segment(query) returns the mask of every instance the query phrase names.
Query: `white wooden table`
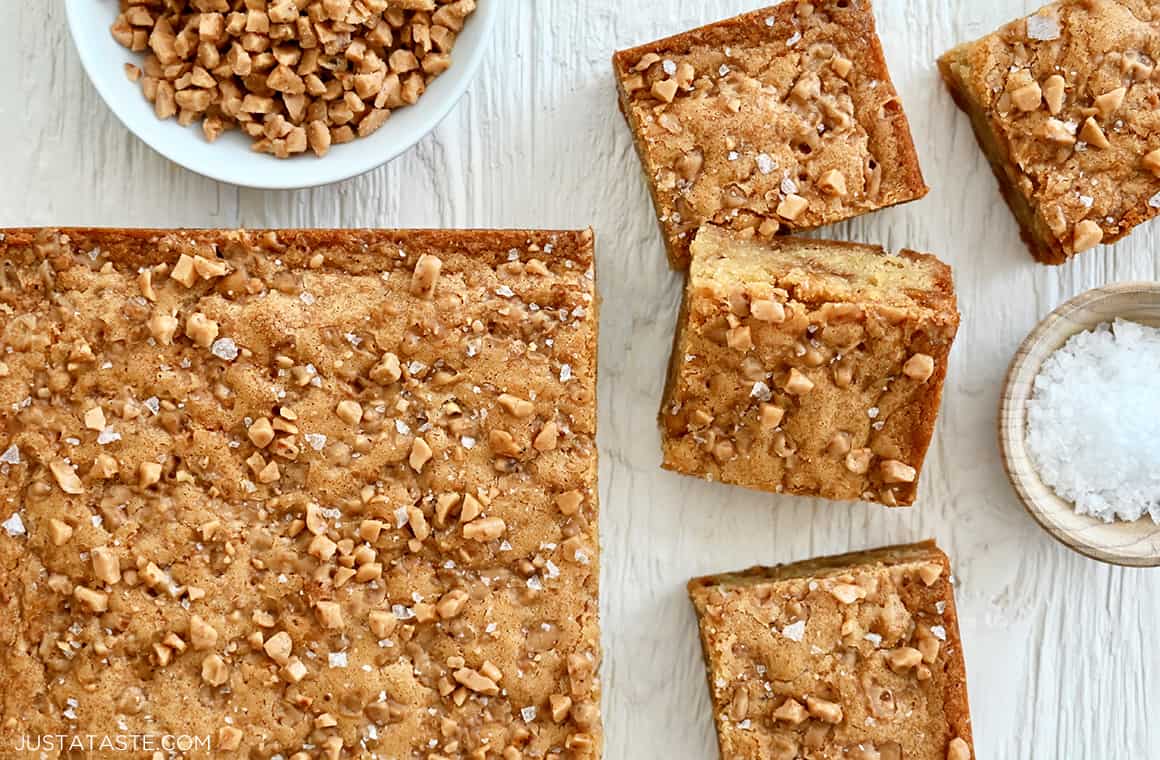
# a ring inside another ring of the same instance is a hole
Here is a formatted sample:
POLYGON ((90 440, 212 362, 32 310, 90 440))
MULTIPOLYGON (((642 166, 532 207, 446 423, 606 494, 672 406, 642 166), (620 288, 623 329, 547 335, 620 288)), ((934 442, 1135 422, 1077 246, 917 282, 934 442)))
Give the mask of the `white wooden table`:
POLYGON ((123 129, 90 87, 69 42, 61 0, 5 3, 0 53, 0 226, 40 225, 318 227, 470 226, 595 227, 602 295, 600 411, 606 754, 610 760, 713 758, 716 752, 699 646, 683 583, 692 575, 936 536, 955 562, 979 758, 1143 758, 1160 756, 1160 653, 1155 639, 1160 613, 1160 571, 1115 569, 1081 558, 1049 539, 1022 509, 1004 477, 996 445, 996 413, 1003 372, 1019 341, 1041 317, 1065 299, 1095 285, 1126 279, 1160 279, 1160 227, 1146 228, 1113 248, 1102 248, 1058 269, 1032 263, 967 125, 938 80, 933 60, 955 42, 973 38, 1036 6, 1032 0, 878 0, 879 27, 932 192, 921 201, 828 230, 826 236, 933 251, 955 267, 963 321, 917 509, 897 510, 764 496, 661 472, 655 422, 682 280, 668 270, 629 134, 617 111, 609 61, 611 51, 754 8, 754 0, 487 0, 509 4, 489 58, 467 98, 431 136, 391 165, 338 186, 303 192, 263 193, 216 184, 167 163, 123 129))

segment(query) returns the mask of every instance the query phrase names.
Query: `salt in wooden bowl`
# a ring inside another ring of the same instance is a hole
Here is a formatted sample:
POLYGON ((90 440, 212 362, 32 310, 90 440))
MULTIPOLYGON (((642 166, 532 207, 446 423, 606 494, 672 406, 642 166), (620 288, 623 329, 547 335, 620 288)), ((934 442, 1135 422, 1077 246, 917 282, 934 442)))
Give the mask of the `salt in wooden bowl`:
POLYGON ((1027 448, 1027 402, 1033 395, 1034 382, 1045 360, 1075 334, 1121 318, 1160 328, 1160 282, 1118 283, 1090 290, 1063 304, 1037 326, 1018 349, 1008 372, 1002 397, 999 423, 1000 443, 1005 469, 1017 493, 1032 516, 1053 537, 1084 556, 1112 564, 1143 567, 1160 566, 1160 527, 1147 515, 1136 521, 1106 523, 1099 519, 1075 513, 1073 504, 1061 498, 1040 478, 1027 448))

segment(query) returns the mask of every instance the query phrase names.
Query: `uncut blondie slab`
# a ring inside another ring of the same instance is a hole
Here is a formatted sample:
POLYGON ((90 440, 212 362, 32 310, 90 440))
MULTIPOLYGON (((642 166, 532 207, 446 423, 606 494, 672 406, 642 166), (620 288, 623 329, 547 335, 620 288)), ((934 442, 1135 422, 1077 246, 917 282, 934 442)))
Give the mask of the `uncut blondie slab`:
POLYGON ((827 0, 806 3, 793 0, 615 54, 613 60, 622 111, 630 125, 656 209, 672 267, 687 269, 694 230, 708 222, 769 237, 779 232, 811 229, 924 196, 927 192, 905 115, 885 63, 869 0, 827 0))
POLYGON ((967 113, 1032 254, 1042 263, 1059 264, 1099 243, 1113 243, 1160 212, 1160 116, 1156 109, 1160 86, 1153 73, 1160 56, 1160 18, 1154 5, 1140 0, 1067 0, 1048 5, 1029 17, 1012 22, 990 35, 947 52, 938 64, 958 106, 967 113))
POLYGON ((746 760, 972 760, 972 737, 965 669, 947 556, 930 541, 697 579, 687 586, 698 616, 721 757, 746 760))
POLYGON ((948 356, 959 322, 950 268, 932 256, 905 251, 895 257, 874 246, 791 238, 761 243, 713 226, 704 226, 693 243, 691 268, 679 321, 660 418, 665 469, 766 491, 847 500, 859 499, 897 506, 912 504, 939 407, 948 356))
POLYGON ((312 758, 598 758, 601 754, 595 410, 597 325, 591 232, 485 231, 183 231, 8 230, 0 243, 0 590, 0 681, 10 686, 0 697, 0 748, 12 748, 21 736, 180 735, 209 739, 214 756, 312 758))

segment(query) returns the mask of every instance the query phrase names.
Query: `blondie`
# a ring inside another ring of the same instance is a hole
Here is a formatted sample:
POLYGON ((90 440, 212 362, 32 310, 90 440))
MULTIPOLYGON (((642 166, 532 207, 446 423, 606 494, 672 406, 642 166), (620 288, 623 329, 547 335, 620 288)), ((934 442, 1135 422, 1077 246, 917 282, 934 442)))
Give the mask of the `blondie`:
POLYGON ((481 231, 175 231, 8 230, 0 241, 0 591, 0 681, 13 686, 0 703, 0 748, 23 736, 183 735, 209 738, 214 753, 243 757, 599 758, 601 752, 595 403, 597 322, 591 232, 481 231))
POLYGON ((904 112, 885 63, 869 0, 791 1, 618 53, 613 58, 622 110, 629 123, 651 192, 673 268, 686 269, 694 230, 708 222, 769 237, 779 232, 810 229, 925 196, 926 190, 904 112))
POLYGON ((1160 56, 1160 19, 1153 6, 1141 0, 1066 0, 1049 5, 979 40, 955 48, 939 59, 940 70, 958 105, 969 115, 979 143, 987 156, 1031 252, 1041 263, 1058 264, 1101 243, 1112 243, 1160 212, 1160 118, 1156 110, 1160 87, 1153 75, 1160 56))
POLYGON ((721 757, 748 760, 971 760, 972 738, 964 662, 947 557, 931 542, 927 542, 691 580, 688 590, 698 615, 721 757))
POLYGON ((894 506, 911 505, 915 499, 919 474, 937 416, 950 348, 959 322, 950 268, 932 256, 905 251, 895 257, 874 246, 791 238, 762 243, 707 224, 692 245, 692 264, 676 335, 661 416, 664 466, 677 472, 768 491, 843 500, 860 499, 894 506))

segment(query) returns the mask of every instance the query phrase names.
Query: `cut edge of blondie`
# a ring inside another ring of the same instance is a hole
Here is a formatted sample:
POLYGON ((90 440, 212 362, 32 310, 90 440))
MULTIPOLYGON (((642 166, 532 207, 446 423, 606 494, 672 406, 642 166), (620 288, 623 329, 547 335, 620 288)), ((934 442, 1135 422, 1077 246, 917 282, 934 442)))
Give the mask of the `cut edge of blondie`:
POLYGON ((969 95, 967 84, 970 69, 969 56, 978 41, 957 46, 939 58, 938 64, 941 75, 956 105, 968 116, 977 142, 986 157, 999 186, 1001 194, 1015 218, 1022 239, 1032 256, 1041 263, 1056 265, 1065 263, 1071 256, 1064 248, 1026 198, 1016 187, 1008 151, 991 125, 986 114, 969 95))

